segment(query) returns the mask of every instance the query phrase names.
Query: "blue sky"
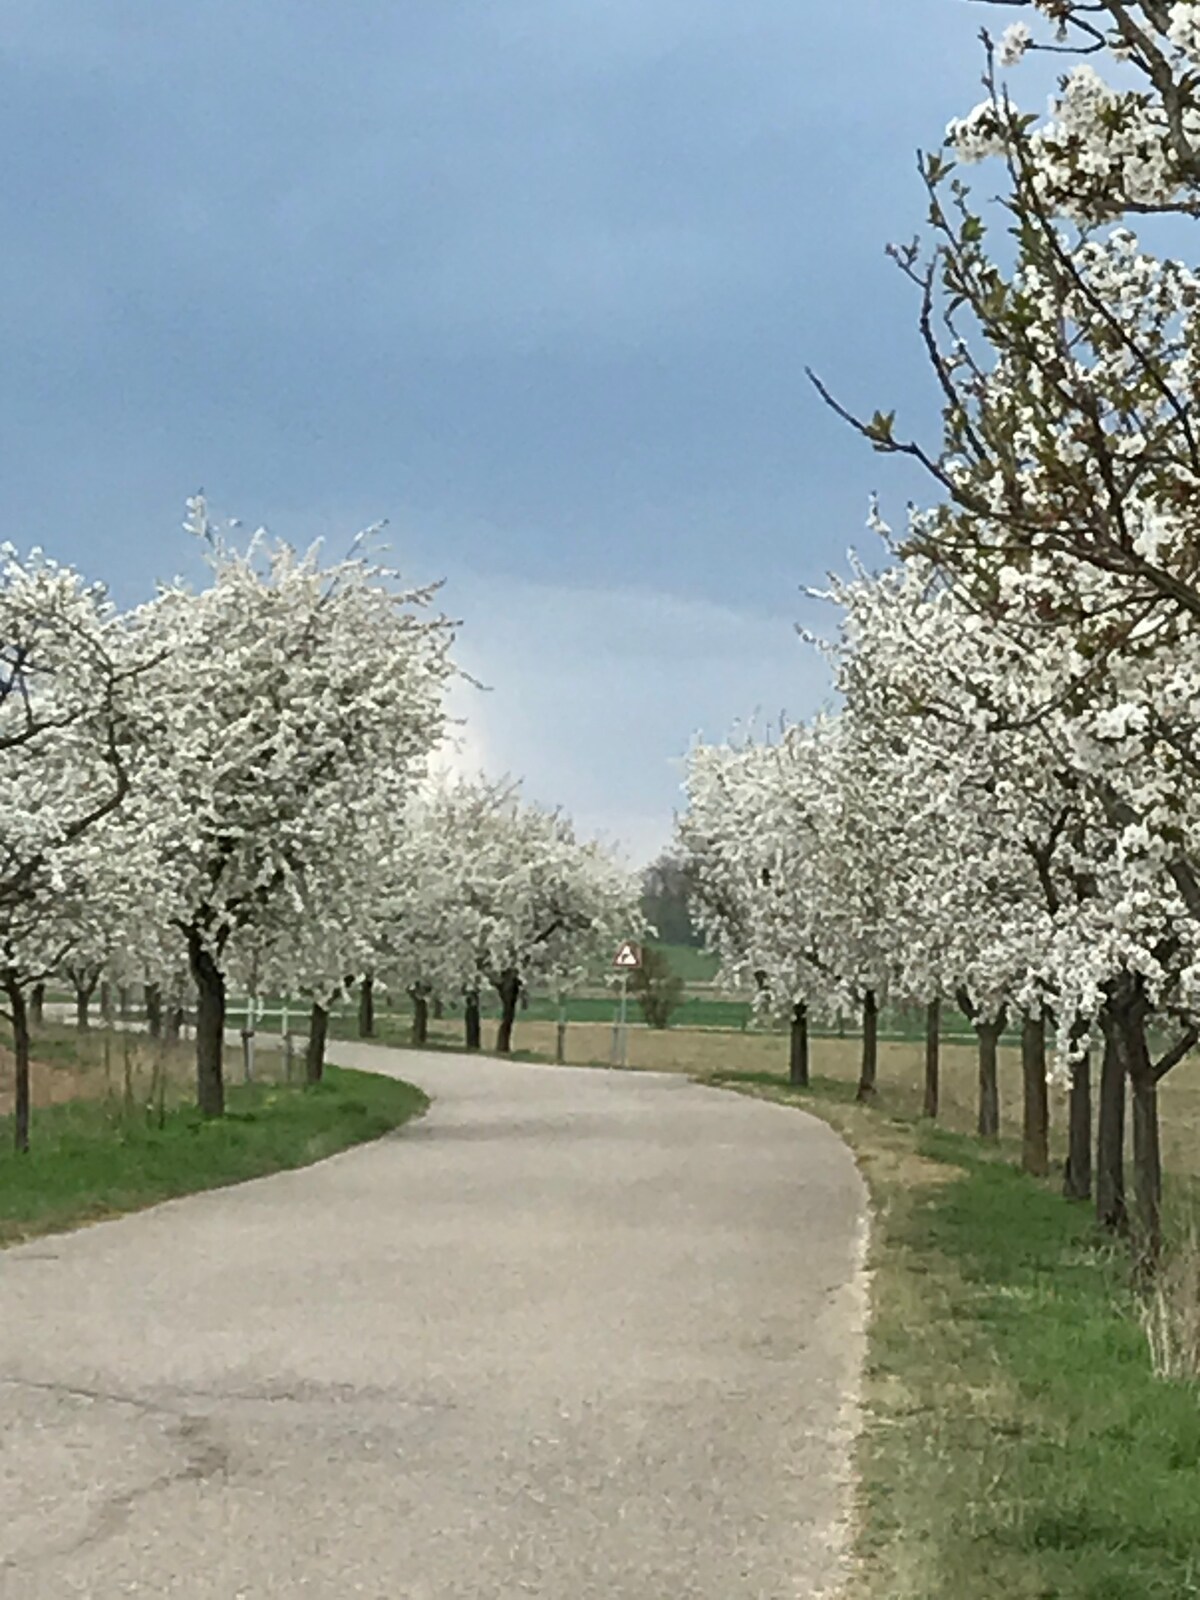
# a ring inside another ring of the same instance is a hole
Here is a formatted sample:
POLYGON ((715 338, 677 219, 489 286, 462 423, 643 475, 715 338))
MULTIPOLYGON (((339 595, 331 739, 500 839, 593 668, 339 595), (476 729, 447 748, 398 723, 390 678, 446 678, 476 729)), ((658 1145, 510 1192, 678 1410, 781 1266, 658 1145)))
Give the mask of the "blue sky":
POLYGON ((14 544, 40 544, 134 599, 192 559, 180 526, 184 496, 202 485, 215 507, 302 543, 321 532, 336 550, 361 524, 388 517, 399 562, 415 579, 446 578, 446 607, 463 621, 460 656, 491 692, 463 696, 468 758, 526 775, 530 792, 646 855, 666 838, 691 735, 722 736, 739 717, 809 713, 825 694, 822 672, 791 631, 807 607, 799 592, 860 545, 868 491, 883 488, 897 512, 912 484, 850 437, 807 387, 809 362, 855 402, 931 414, 909 298, 882 246, 916 231, 922 210, 912 154, 979 98, 978 9, 960 0, 481 0, 205 0, 189 6, 103 0, 0 0, 0 134, 6 154, 6 235, 0 264, 2 527, 14 544))

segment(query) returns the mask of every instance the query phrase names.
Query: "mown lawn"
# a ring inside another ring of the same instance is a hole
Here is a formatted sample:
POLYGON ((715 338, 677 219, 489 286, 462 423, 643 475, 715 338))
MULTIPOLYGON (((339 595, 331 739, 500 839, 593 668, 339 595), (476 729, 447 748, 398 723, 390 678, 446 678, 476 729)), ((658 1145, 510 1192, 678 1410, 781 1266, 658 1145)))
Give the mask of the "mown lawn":
POLYGON ((876 1215, 872 1250, 873 1308, 866 1396, 867 1422, 859 1453, 861 1499, 856 1600, 1180 1600, 1200 1595, 1200 1392, 1154 1378, 1124 1255, 1097 1238, 1089 1211, 1017 1172, 1006 1149, 990 1154, 965 1137, 853 1105, 844 1080, 818 1080, 808 1094, 794 1093, 761 1074, 732 1074, 717 1081, 801 1104, 829 1120, 853 1145, 872 1188, 876 1215))
POLYGON ((149 1206, 165 1199, 305 1165, 392 1131, 426 1108, 428 1101, 420 1089, 395 1079, 330 1067, 323 1083, 312 1088, 276 1083, 237 1085, 228 1089, 228 1113, 222 1120, 204 1121, 190 1106, 129 1105, 123 1097, 91 1097, 43 1107, 35 1112, 32 1150, 22 1157, 12 1152, 11 1117, 0 1118, 0 1245, 149 1206))

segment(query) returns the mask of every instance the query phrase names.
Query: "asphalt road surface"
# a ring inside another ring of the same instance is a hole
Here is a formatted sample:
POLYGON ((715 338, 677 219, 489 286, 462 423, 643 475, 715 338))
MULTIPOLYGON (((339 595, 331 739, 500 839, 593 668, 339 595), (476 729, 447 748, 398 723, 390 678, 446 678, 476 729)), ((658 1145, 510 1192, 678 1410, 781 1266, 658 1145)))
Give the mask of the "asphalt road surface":
POLYGON ((5 1600, 179 1596, 202 1599, 455 1600, 534 1595, 560 1600, 804 1600, 838 1593, 851 1495, 848 1459, 862 1351, 862 1185, 849 1153, 824 1125, 792 1110, 658 1076, 553 1069, 334 1046, 335 1059, 409 1076, 436 1097, 430 1115, 392 1138, 301 1171, 163 1205, 149 1212, 0 1253, 0 1595, 5 1600))

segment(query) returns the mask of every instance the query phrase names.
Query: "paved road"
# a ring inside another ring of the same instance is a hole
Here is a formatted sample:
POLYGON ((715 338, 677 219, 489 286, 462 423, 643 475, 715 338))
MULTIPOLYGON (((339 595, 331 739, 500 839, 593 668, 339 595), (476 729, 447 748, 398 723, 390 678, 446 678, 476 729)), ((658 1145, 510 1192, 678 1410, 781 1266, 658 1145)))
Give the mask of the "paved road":
POLYGON ((313 1167, 0 1253, 0 1595, 5 1600, 180 1596, 190 1599, 454 1600, 535 1595, 557 1600, 791 1600, 837 1593, 854 1388, 861 1355, 861 1185, 848 1153, 824 1126, 795 1112, 669 1079, 371 1052, 349 1045, 337 1057, 414 1077, 437 1097, 430 1116, 390 1140, 313 1167))

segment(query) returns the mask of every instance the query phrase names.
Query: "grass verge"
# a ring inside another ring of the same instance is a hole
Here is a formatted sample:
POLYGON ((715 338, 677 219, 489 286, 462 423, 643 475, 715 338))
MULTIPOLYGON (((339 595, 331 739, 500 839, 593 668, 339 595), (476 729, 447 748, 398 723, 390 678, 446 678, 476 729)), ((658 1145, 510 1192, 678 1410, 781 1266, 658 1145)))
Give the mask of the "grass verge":
POLYGON ((873 1191, 876 1212, 872 1254, 873 1317, 866 1394, 866 1425, 859 1453, 861 1490, 857 1600, 1183 1600, 1200 1594, 1200 1399, 1194 1388, 1154 1379, 1122 1258, 1097 1241, 1088 1211, 1016 1172, 1005 1150, 989 1154, 967 1138, 856 1105, 840 1079, 818 1079, 808 1094, 793 1092, 767 1074, 720 1073, 710 1080, 797 1104, 826 1118, 853 1146, 873 1191))
POLYGON ((190 1107, 165 1108, 160 1118, 154 1108, 131 1108, 115 1099, 78 1099, 37 1112, 33 1149, 25 1156, 12 1155, 10 1118, 0 1118, 0 1245, 125 1213, 174 1197, 306 1165, 390 1132, 427 1108, 427 1098, 418 1088, 398 1080, 330 1067, 323 1083, 312 1088, 278 1084, 237 1085, 228 1089, 226 1117, 206 1122, 190 1107))

